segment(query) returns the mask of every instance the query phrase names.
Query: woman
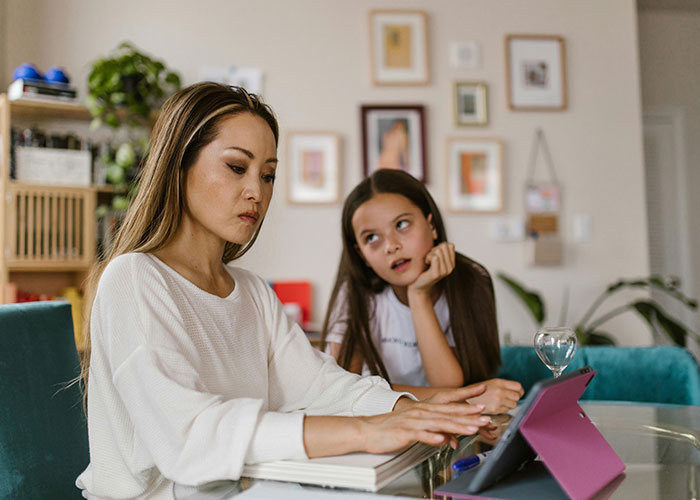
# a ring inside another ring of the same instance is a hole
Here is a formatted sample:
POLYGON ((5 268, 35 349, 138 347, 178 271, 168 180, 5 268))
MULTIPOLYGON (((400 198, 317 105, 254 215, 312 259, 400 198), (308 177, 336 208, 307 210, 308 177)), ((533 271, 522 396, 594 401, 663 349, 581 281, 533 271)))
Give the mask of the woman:
POLYGON ((488 424, 490 418, 477 415, 483 408, 462 403, 483 391, 483 387, 445 392, 425 402, 416 402, 392 390, 378 377, 362 378, 340 369, 331 357, 312 349, 299 327, 287 321, 279 302, 261 277, 227 264, 244 254, 256 239, 272 196, 277 162, 278 125, 271 110, 256 97, 241 89, 203 82, 181 90, 165 103, 153 132, 151 150, 143 170, 139 190, 116 237, 112 250, 91 275, 96 285, 88 329, 92 352, 82 370, 86 386, 91 463, 76 481, 87 498, 172 498, 172 483, 195 485, 215 480, 239 478, 243 464, 278 459, 332 455, 357 451, 390 452, 417 440, 435 445, 456 444, 454 433, 472 434, 488 424))

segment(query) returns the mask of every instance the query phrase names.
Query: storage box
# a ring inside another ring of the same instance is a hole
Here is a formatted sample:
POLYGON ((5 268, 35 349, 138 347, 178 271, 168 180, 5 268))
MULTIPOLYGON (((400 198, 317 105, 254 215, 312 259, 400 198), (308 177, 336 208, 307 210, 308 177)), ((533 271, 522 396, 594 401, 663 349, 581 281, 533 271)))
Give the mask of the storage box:
POLYGON ((24 147, 15 147, 15 177, 17 181, 32 183, 71 186, 90 186, 92 174, 92 159, 89 151, 46 148, 24 147))

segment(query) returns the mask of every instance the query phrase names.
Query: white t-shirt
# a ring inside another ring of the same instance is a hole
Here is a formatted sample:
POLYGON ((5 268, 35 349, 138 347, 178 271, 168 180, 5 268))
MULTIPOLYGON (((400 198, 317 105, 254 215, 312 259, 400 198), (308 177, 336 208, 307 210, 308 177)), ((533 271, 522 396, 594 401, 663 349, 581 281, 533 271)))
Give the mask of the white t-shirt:
MULTIPOLYGON (((387 286, 382 292, 376 295, 370 303, 371 308, 373 303, 374 311, 370 315, 369 325, 371 338, 383 362, 392 383, 404 385, 421 386, 429 385, 424 371, 413 324, 410 308, 399 301, 391 287, 387 286)), ((331 316, 329 323, 329 331, 326 338, 327 342, 342 343, 347 327, 347 303, 344 289, 341 289, 336 302, 336 307, 331 316)), ((440 327, 445 334, 448 344, 454 348, 455 344, 450 324, 448 304, 443 293, 433 307, 435 311, 440 327)), ((366 363, 363 367, 363 375, 370 375, 366 363)))
POLYGON ((115 258, 101 276, 91 315, 92 350, 88 391, 88 425, 91 463, 75 482, 86 498, 173 498, 173 482, 192 486, 215 480, 238 479, 244 463, 306 457, 303 442, 303 415, 368 415, 391 411, 400 394, 392 391, 380 377, 362 378, 339 368, 333 358, 312 348, 302 330, 285 316, 283 308, 266 282, 244 269, 225 266, 235 281, 235 289, 225 299, 205 292, 150 254, 132 253, 115 258))

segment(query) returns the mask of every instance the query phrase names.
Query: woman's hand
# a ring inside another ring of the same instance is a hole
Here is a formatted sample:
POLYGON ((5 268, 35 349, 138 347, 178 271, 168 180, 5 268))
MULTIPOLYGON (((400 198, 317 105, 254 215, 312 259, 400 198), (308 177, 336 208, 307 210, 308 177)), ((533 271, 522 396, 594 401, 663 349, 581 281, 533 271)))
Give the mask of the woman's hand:
POLYGON ((458 443, 456 435, 472 435, 491 423, 490 417, 480 416, 483 406, 464 403, 468 399, 483 393, 484 386, 474 386, 470 387, 443 391, 426 400, 417 402, 401 397, 393 412, 374 416, 361 418, 364 447, 365 451, 373 453, 385 453, 395 451, 417 441, 436 446, 448 444, 455 449, 458 443))
POLYGON ((484 406, 484 413, 491 414, 497 414, 506 413, 515 407, 522 396, 524 392, 520 383, 513 381, 502 379, 492 379, 473 385, 478 386, 484 385, 487 389, 478 396, 468 398, 470 403, 484 406))
POLYGON ((408 293, 429 293, 434 285, 454 270, 455 264, 455 248, 453 243, 443 242, 432 248, 425 256, 425 263, 427 267, 425 271, 419 275, 415 282, 408 286, 408 293))

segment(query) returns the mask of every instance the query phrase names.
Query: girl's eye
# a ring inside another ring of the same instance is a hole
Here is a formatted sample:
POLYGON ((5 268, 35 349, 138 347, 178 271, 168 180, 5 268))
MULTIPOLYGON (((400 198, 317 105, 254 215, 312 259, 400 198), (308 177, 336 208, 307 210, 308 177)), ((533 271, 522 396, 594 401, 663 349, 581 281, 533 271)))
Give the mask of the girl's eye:
POLYGON ((399 221, 398 221, 396 226, 398 230, 399 229, 403 229, 409 226, 409 221, 407 220, 401 220, 399 221))
POLYGON ((365 241, 366 243, 370 244, 376 241, 377 241, 378 237, 376 234, 368 234, 370 235, 366 236, 365 241))
POLYGON ((245 167, 243 167, 239 165, 235 165, 227 164, 228 167, 234 172, 238 174, 241 174, 245 173, 245 167))

